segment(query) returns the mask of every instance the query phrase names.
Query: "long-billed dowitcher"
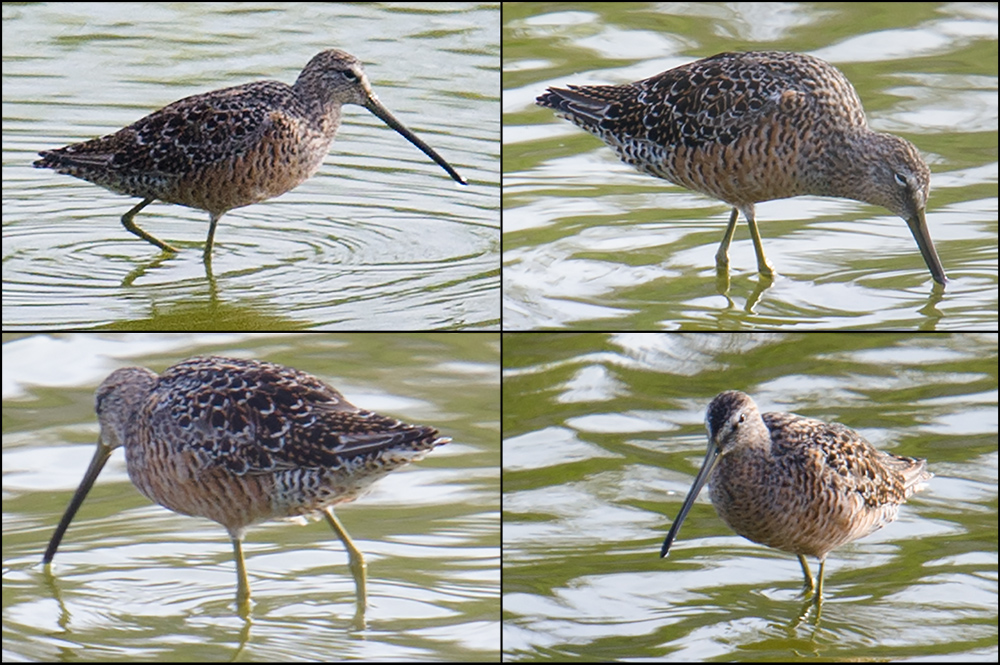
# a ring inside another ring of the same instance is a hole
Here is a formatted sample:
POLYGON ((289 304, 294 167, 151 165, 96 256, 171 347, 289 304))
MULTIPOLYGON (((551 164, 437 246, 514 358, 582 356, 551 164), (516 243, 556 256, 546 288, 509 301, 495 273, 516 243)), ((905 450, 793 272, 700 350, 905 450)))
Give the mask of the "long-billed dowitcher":
POLYGON ((70 523, 115 447, 124 446, 129 477, 141 493, 156 503, 181 514, 205 517, 224 526, 232 539, 237 569, 237 601, 241 608, 249 607, 250 592, 241 544, 248 526, 267 520, 323 515, 346 547, 356 583, 359 614, 366 604, 365 559, 334 514, 333 506, 359 498, 376 481, 394 469, 424 457, 432 448, 450 442, 434 428, 409 424, 353 406, 338 391, 310 374, 272 363, 217 357, 198 357, 176 364, 159 375, 141 366, 116 369, 96 390, 95 404, 100 426, 97 451, 50 541, 42 562, 50 563, 70 523))
POLYGON ((343 104, 362 105, 430 157, 458 183, 467 183, 440 155, 397 120, 377 98, 360 63, 354 56, 334 48, 313 56, 292 86, 276 81, 260 81, 191 96, 171 104, 110 135, 39 153, 42 158, 33 163, 36 168, 48 168, 92 182, 113 192, 144 198, 120 220, 128 231, 166 251, 177 252, 174 247, 135 225, 134 216, 155 199, 207 211, 211 219, 203 255, 210 262, 217 222, 227 211, 279 196, 310 178, 319 168, 340 126, 343 104))
POLYGON ((807 194, 848 198, 884 207, 906 220, 934 280, 944 285, 946 276, 931 239, 925 216, 931 173, 914 145, 898 136, 871 131, 855 88, 837 68, 813 56, 786 52, 726 52, 671 69, 647 79, 622 85, 550 87, 535 103, 555 110, 557 115, 590 132, 608 144, 624 162, 638 170, 721 200, 734 207, 716 257, 720 273, 729 267, 728 252, 740 210, 748 222, 760 273, 773 277, 774 270, 764 254, 755 216, 755 203, 807 194))
POLYGON ((718 394, 707 408, 708 451, 701 468, 660 550, 664 558, 703 485, 708 481, 712 503, 722 520, 739 535, 758 543, 798 555, 808 590, 814 590, 817 604, 821 602, 826 554, 840 546, 869 534, 895 520, 900 505, 932 477, 923 460, 879 452, 858 433, 838 423, 829 423, 788 413, 760 413, 752 398, 738 390, 718 394), (818 580, 814 583, 805 556, 815 556, 820 562, 818 580))

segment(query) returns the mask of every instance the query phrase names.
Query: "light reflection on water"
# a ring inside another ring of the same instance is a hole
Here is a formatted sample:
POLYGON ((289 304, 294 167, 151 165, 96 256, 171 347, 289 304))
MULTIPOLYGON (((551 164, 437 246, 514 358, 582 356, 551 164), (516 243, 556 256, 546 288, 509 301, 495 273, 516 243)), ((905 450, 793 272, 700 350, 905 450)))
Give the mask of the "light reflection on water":
POLYGON ((426 13, 419 27, 406 7, 347 6, 335 4, 310 8, 285 6, 248 12, 205 11, 182 5, 153 7, 156 19, 139 20, 124 6, 25 8, 10 22, 9 67, 5 67, 5 102, 21 124, 4 127, 7 149, 4 194, 4 330, 118 323, 162 328, 154 317, 164 315, 204 322, 203 327, 260 327, 257 321, 225 316, 224 305, 258 313, 286 328, 302 327, 419 329, 496 325, 499 316, 498 177, 495 157, 499 139, 497 9, 457 5, 426 13), (317 176, 279 198, 227 213, 219 224, 211 274, 199 259, 208 226, 206 213, 156 202, 143 211, 141 225, 181 248, 181 254, 165 257, 121 227, 120 216, 137 202, 73 178, 30 168, 39 150, 109 133, 182 96, 265 78, 292 82, 310 57, 329 47, 344 48, 362 60, 376 92, 393 113, 458 168, 472 184, 459 187, 415 148, 363 109, 346 107, 342 127, 317 176), (185 26, 180 40, 164 32, 163 25, 185 26))
POLYGON ((979 79, 995 49, 995 39, 949 39, 936 29, 934 5, 913 5, 914 13, 885 17, 900 24, 875 32, 867 15, 854 7, 832 14, 759 5, 717 7, 710 17, 685 15, 700 10, 691 5, 590 5, 575 12, 522 3, 505 10, 505 34, 516 35, 516 47, 505 50, 505 183, 505 265, 504 320, 506 329, 552 328, 661 329, 665 327, 788 328, 893 327, 982 328, 996 320, 996 243, 983 243, 995 226, 995 183, 971 174, 996 171, 996 94, 969 82, 979 79), (794 50, 816 54, 840 67, 857 88, 874 129, 900 134, 917 145, 933 170, 928 219, 930 233, 952 281, 943 297, 933 291, 930 277, 906 224, 883 209, 841 199, 802 197, 759 204, 757 214, 766 251, 781 277, 771 286, 760 282, 746 224, 741 219, 730 254, 732 279, 728 294, 716 279, 714 257, 730 212, 727 205, 632 170, 595 138, 532 103, 550 85, 625 83, 724 50, 794 50), (837 24, 837 38, 830 37, 830 21, 837 24), (965 201, 960 212, 951 203, 965 201))
POLYGON ((5 581, 4 609, 11 635, 4 648, 36 660, 52 659, 56 647, 71 659, 96 647, 133 655, 151 648, 180 655, 218 648, 221 659, 241 646, 259 650, 264 635, 272 652, 316 660, 350 654, 371 659, 420 651, 435 660, 494 659, 499 647, 499 455, 496 408, 498 403, 499 341, 496 334, 136 334, 4 335, 4 560, 12 565, 5 581), (255 604, 251 625, 244 626, 233 608, 235 582, 232 549, 224 530, 207 520, 180 516, 148 502, 128 481, 121 452, 113 456, 66 534, 48 581, 39 563, 43 549, 91 457, 97 430, 93 410, 93 389, 113 368, 138 364, 160 369, 189 356, 212 353, 263 359, 301 368, 328 380, 351 401, 411 421, 432 424, 454 440, 418 463, 378 481, 370 495, 342 507, 337 514, 367 558, 369 569, 368 631, 352 633, 354 586, 343 547, 325 524, 268 523, 249 529, 245 549, 255 604), (492 636, 484 627, 492 619, 492 636))

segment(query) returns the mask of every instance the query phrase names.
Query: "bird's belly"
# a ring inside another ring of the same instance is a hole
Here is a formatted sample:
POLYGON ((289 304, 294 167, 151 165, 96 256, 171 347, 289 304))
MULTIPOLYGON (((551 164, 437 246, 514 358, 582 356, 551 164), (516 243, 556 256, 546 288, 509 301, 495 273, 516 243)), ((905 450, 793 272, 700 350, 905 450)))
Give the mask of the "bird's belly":
POLYGON ((805 491, 800 487, 775 483, 777 482, 743 485, 739 483, 710 483, 710 494, 713 505, 722 520, 736 533, 755 542, 788 552, 824 558, 828 552, 846 543, 863 536, 880 527, 885 521, 872 519, 854 498, 821 491, 805 491))
POLYGON ((175 451, 170 455, 140 454, 126 450, 129 476, 136 488, 153 502, 180 514, 207 518, 222 525, 232 534, 241 531, 249 525, 277 517, 272 506, 273 474, 249 474, 237 475, 221 464, 206 465, 200 455, 189 451, 175 451))
POLYGON ((301 144, 276 146, 261 142, 244 152, 215 162, 199 165, 198 169, 161 185, 157 199, 220 214, 229 210, 273 198, 293 189, 316 173, 320 166, 332 140, 319 139, 310 141, 304 139, 301 144))

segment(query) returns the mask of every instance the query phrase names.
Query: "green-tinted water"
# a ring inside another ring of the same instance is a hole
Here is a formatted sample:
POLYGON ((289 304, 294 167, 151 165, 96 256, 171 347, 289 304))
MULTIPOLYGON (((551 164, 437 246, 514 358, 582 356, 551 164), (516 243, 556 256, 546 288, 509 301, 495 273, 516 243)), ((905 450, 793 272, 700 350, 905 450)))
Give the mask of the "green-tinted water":
POLYGON ((512 3, 504 6, 504 329, 572 328, 593 330, 854 328, 993 329, 997 318, 996 181, 997 125, 995 8, 925 3, 811 5, 683 3, 512 3), (745 220, 740 221, 730 253, 731 286, 724 296, 715 278, 715 254, 730 214, 726 204, 640 173, 621 163, 601 141, 533 103, 548 86, 624 83, 642 79, 693 60, 728 50, 786 50, 810 53, 837 65, 855 85, 874 129, 900 135, 916 144, 933 171, 927 216, 930 232, 951 281, 943 297, 933 290, 930 276, 905 222, 883 209, 843 199, 800 197, 758 204, 756 213, 765 250, 780 276, 771 287, 760 281, 745 220), (973 30, 954 32, 944 27, 957 23, 973 30))
POLYGON ((499 648, 499 340, 497 334, 335 334, 4 336, 4 648, 19 659, 42 661, 102 658, 136 660, 154 653, 169 660, 307 660, 380 659, 477 660, 495 658, 499 648), (121 451, 114 454, 69 528, 48 577, 40 564, 42 552, 93 452, 97 431, 92 391, 111 370, 127 365, 164 367, 190 356, 210 353, 268 360, 310 371, 331 383, 355 404, 413 422, 432 424, 454 440, 424 459, 377 482, 372 493, 337 510, 340 519, 366 557, 369 566, 367 631, 352 630, 355 591, 344 548, 326 523, 266 523, 249 529, 244 548, 255 603, 249 624, 237 617, 234 601, 236 579, 231 545, 223 528, 207 520, 179 515, 151 503, 129 483, 121 451))
POLYGON ((505 334, 503 387, 504 651, 509 660, 601 660, 838 661, 919 658, 992 659, 996 642, 997 475, 997 335, 802 334, 524 334, 505 334), (749 392, 764 411, 787 411, 848 425, 884 451, 927 459, 934 478, 901 509, 899 519, 876 533, 834 551, 827 559, 822 616, 801 594, 802 573, 795 557, 737 537, 718 517, 703 491, 666 559, 660 559, 660 547, 706 453, 705 408, 714 395, 729 388, 749 392))

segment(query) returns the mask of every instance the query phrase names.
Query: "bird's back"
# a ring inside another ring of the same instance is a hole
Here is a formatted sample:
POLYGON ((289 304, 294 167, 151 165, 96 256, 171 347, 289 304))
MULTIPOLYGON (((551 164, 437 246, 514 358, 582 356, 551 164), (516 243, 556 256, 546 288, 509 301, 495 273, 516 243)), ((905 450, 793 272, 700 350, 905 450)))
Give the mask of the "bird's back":
POLYGON ((392 470, 424 456, 436 446, 447 442, 434 428, 412 425, 353 406, 335 389, 309 374, 279 365, 255 361, 210 357, 188 360, 163 371, 127 427, 126 456, 130 478, 145 496, 179 513, 206 517, 222 524, 232 532, 266 519, 313 514, 328 506, 356 499, 376 481, 392 470))
MULTIPOLYGON (((557 114, 604 140, 622 160, 641 171, 709 195, 741 208, 753 203, 803 194, 842 196, 884 205, 900 215, 900 206, 891 204, 891 194, 870 194, 855 180, 882 179, 880 174, 867 173, 866 160, 883 160, 883 153, 903 153, 902 161, 923 163, 916 151, 897 146, 898 136, 886 146, 882 135, 869 131, 860 98, 847 78, 829 63, 809 55, 785 52, 729 52, 702 59, 634 83, 612 86, 570 86, 566 89, 552 88, 538 99, 538 104, 555 109, 557 114)), ((878 188, 892 187, 893 182, 877 183, 878 188)))

